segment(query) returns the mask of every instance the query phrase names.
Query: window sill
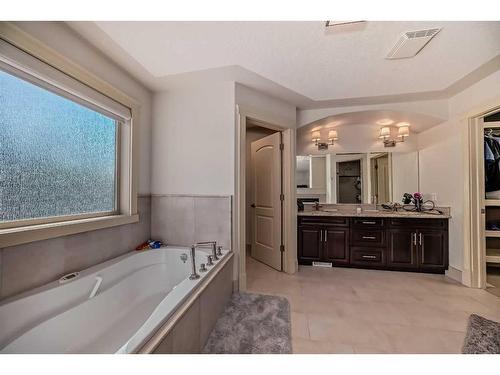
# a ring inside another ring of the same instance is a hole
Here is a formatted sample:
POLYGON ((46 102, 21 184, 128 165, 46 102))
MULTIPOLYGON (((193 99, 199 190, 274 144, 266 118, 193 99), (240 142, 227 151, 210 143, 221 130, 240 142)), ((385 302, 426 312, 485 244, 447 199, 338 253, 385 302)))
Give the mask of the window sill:
POLYGON ((38 241, 80 233, 117 226, 139 222, 139 217, 138 213, 133 215, 115 215, 102 217, 81 219, 61 222, 33 225, 21 227, 5 229, 0 230, 0 248, 18 245, 31 242, 38 241))

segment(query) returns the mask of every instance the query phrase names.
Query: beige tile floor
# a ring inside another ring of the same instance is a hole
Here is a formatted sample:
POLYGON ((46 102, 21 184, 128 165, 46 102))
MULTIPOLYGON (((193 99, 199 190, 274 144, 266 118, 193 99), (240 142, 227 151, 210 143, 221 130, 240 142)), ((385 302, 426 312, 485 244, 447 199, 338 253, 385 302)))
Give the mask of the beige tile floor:
POLYGON ((293 353, 460 353, 468 317, 472 312, 500 322, 500 298, 482 290, 466 288, 442 275, 436 275, 342 268, 323 268, 302 266, 294 276, 278 272, 255 260, 247 257, 247 286, 248 292, 286 296, 291 306, 293 353))

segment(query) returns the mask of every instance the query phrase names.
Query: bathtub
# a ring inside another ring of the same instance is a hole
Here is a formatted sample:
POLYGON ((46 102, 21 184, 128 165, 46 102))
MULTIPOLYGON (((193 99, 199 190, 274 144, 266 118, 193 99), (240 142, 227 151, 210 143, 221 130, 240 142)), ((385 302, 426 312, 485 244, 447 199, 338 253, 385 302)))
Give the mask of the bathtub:
MULTIPOLYGON (((189 297, 195 290, 217 272, 233 254, 228 251, 223 251, 223 257, 195 280, 190 280, 191 266, 189 257, 185 263, 180 255, 189 254, 189 248, 167 246, 159 249, 130 253, 95 266, 81 272, 78 277, 62 284, 56 281, 14 298, 7 300, 0 304, 0 353, 136 353, 189 297), (89 298, 95 287, 100 284, 94 297, 89 298)), ((197 269, 201 263, 205 263, 209 250, 196 249, 197 269)))

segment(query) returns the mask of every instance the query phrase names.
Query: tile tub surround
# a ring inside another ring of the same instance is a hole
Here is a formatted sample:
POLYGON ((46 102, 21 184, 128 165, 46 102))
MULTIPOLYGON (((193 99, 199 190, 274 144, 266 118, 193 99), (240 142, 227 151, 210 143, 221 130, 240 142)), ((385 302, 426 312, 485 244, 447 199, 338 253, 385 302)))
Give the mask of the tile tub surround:
MULTIPOLYGON (((234 257, 233 255, 206 286, 201 288, 198 294, 191 303, 187 301, 189 305, 180 317, 167 331, 159 341, 159 344, 150 348, 148 342, 138 353, 169 354, 199 354, 204 346, 219 317, 223 312, 232 295, 232 274, 234 257)), ((155 340, 154 336, 151 341, 155 340)))
POLYGON ((451 211, 450 207, 435 207, 444 213, 442 214, 434 214, 423 212, 415 212, 400 210, 396 212, 382 209, 379 205, 375 211, 375 205, 364 205, 366 204, 359 205, 347 204, 343 205, 329 204, 321 204, 322 208, 318 211, 314 210, 313 205, 305 205, 305 210, 298 212, 298 216, 321 216, 344 217, 384 217, 407 218, 451 218, 451 211), (361 214, 356 212, 357 206, 362 208, 361 214), (335 209, 338 211, 324 211, 327 210, 332 210, 335 209))
POLYGON ((0 300, 58 279, 61 276, 70 272, 81 270, 131 251, 140 243, 150 238, 151 196, 138 197, 139 222, 120 226, 103 229, 5 248, 0 250, 0 300))
POLYGON ((226 249, 231 249, 232 196, 203 196, 181 195, 153 195, 151 203, 151 236, 168 244, 185 246, 189 246, 198 241, 210 241, 215 240, 226 249))
POLYGON ((500 321, 500 299, 484 290, 467 288, 442 275, 437 275, 342 268, 324 268, 299 265, 299 271, 293 275, 278 272, 247 256, 247 292, 284 296, 291 302, 292 348, 295 353, 460 353, 465 335, 469 314, 475 313, 496 321, 500 321))

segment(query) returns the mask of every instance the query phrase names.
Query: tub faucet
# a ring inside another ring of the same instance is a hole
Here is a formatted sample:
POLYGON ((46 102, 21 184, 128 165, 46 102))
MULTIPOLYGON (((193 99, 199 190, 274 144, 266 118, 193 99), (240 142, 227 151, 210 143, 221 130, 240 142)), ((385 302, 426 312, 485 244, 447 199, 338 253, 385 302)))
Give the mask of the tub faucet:
POLYGON ((221 255, 223 254, 218 254, 217 249, 217 242, 215 241, 207 241, 203 242, 198 242, 193 246, 198 247, 211 248, 212 250, 212 259, 213 261, 217 261, 219 260, 219 256, 217 255, 221 255))
POLYGON ((190 276, 189 277, 190 280, 195 280, 199 278, 200 278, 200 276, 196 271, 196 264, 195 257, 196 247, 194 244, 191 248, 190 254, 191 260, 192 272, 190 276))

